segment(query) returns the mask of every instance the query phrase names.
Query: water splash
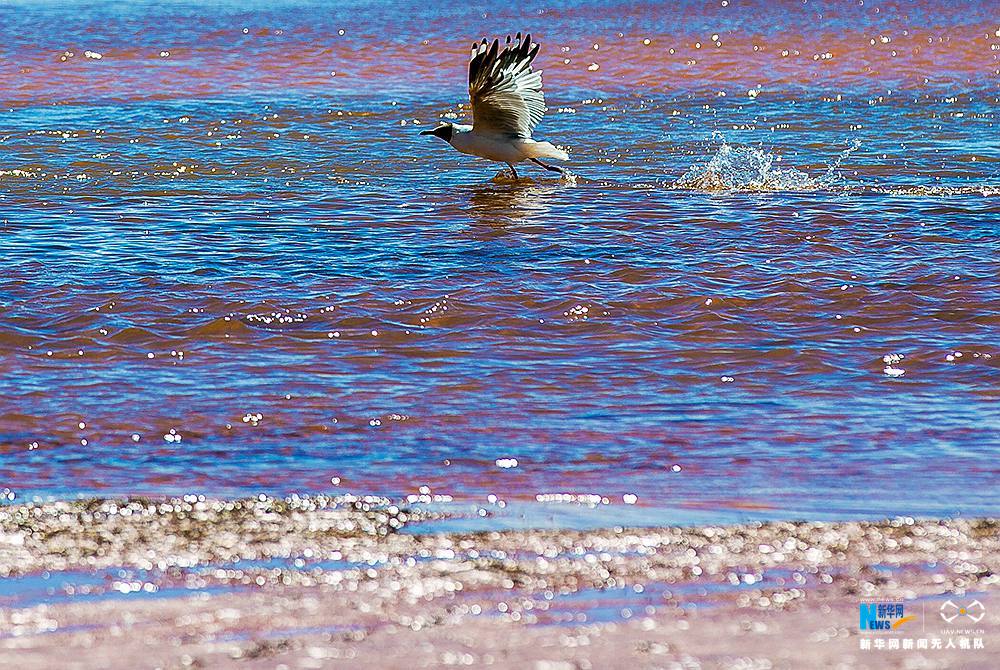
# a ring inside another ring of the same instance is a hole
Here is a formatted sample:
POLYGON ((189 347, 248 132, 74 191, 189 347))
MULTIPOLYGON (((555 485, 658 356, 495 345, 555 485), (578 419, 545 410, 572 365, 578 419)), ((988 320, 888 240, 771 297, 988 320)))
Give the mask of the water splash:
POLYGON ((815 178, 796 168, 779 166, 780 156, 756 148, 731 146, 722 137, 722 144, 708 162, 696 163, 673 184, 677 188, 707 191, 733 191, 752 192, 775 191, 806 191, 830 189, 844 181, 839 171, 841 163, 861 145, 856 141, 838 156, 821 177, 815 178))

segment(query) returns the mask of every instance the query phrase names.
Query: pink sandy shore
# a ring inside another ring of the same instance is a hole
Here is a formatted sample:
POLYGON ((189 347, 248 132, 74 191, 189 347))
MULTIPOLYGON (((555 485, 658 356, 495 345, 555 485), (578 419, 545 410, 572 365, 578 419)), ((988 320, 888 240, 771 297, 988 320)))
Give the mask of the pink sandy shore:
POLYGON ((993 520, 759 523, 746 525, 575 531, 534 530, 473 533, 398 533, 396 526, 413 521, 408 512, 341 501, 89 502, 0 508, 0 572, 10 582, 0 593, 0 666, 15 668, 425 668, 450 666, 547 669, 604 668, 994 668, 1000 621, 1000 540, 993 520), (17 600, 16 583, 40 570, 97 573, 114 565, 106 590, 46 600, 17 600), (902 603, 907 619, 890 631, 859 630, 859 603, 902 603), (172 597, 166 588, 179 585, 200 591, 172 597))
MULTIPOLYGON (((495 611, 497 594, 449 596, 418 604, 398 603, 372 609, 362 593, 348 595, 319 588, 293 588, 248 594, 127 603, 78 604, 45 608, 24 616, 47 618, 67 631, 3 639, 0 655, 4 667, 32 669, 71 668, 376 668, 399 669, 453 666, 544 669, 623 668, 994 668, 998 627, 995 613, 980 625, 987 650, 860 650, 855 599, 836 586, 811 592, 796 606, 778 611, 728 598, 707 608, 665 608, 627 620, 599 624, 541 625, 467 613, 474 603, 495 611)), ((979 599, 990 612, 1000 611, 995 589, 979 599)), ((907 584, 903 590, 920 593, 934 590, 932 584, 907 584)), ((499 595, 504 601, 525 595, 510 591, 499 595)))

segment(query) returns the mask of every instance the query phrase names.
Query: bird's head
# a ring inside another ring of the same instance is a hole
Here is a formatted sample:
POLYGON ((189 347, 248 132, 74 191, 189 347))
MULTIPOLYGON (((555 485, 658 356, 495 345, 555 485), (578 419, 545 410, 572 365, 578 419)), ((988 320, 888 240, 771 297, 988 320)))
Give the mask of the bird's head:
POLYGON ((453 124, 447 122, 443 122, 433 129, 424 130, 419 133, 422 135, 432 135, 450 143, 453 135, 454 129, 453 124))

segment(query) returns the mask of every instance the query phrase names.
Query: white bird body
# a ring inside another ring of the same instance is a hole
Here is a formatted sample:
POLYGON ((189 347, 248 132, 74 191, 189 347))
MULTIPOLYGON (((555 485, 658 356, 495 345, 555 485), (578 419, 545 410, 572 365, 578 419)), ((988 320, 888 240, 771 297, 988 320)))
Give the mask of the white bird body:
POLYGON ((548 170, 562 172, 561 168, 554 167, 541 162, 540 158, 568 159, 567 153, 549 143, 532 140, 531 133, 546 111, 542 89, 541 71, 533 71, 531 65, 539 46, 530 42, 530 35, 522 39, 519 32, 513 41, 507 36, 505 48, 499 51, 499 41, 495 39, 491 46, 485 39, 473 45, 469 69, 469 92, 473 115, 473 125, 446 123, 421 133, 434 135, 446 141, 462 153, 508 164, 517 179, 515 165, 528 159, 548 170))
POLYGON ((515 164, 534 158, 551 158, 566 160, 568 155, 547 142, 539 142, 531 139, 513 138, 508 135, 480 131, 469 125, 453 124, 453 132, 450 144, 459 152, 493 161, 515 164))

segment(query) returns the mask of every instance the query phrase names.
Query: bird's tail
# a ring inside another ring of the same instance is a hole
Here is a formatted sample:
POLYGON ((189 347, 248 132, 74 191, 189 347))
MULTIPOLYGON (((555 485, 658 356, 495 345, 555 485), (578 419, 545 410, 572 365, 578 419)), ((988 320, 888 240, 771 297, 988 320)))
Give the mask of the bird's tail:
POLYGON ((528 158, 551 158, 559 160, 568 160, 569 156, 566 152, 556 147, 550 143, 544 142, 533 142, 525 146, 524 149, 528 155, 528 158))

